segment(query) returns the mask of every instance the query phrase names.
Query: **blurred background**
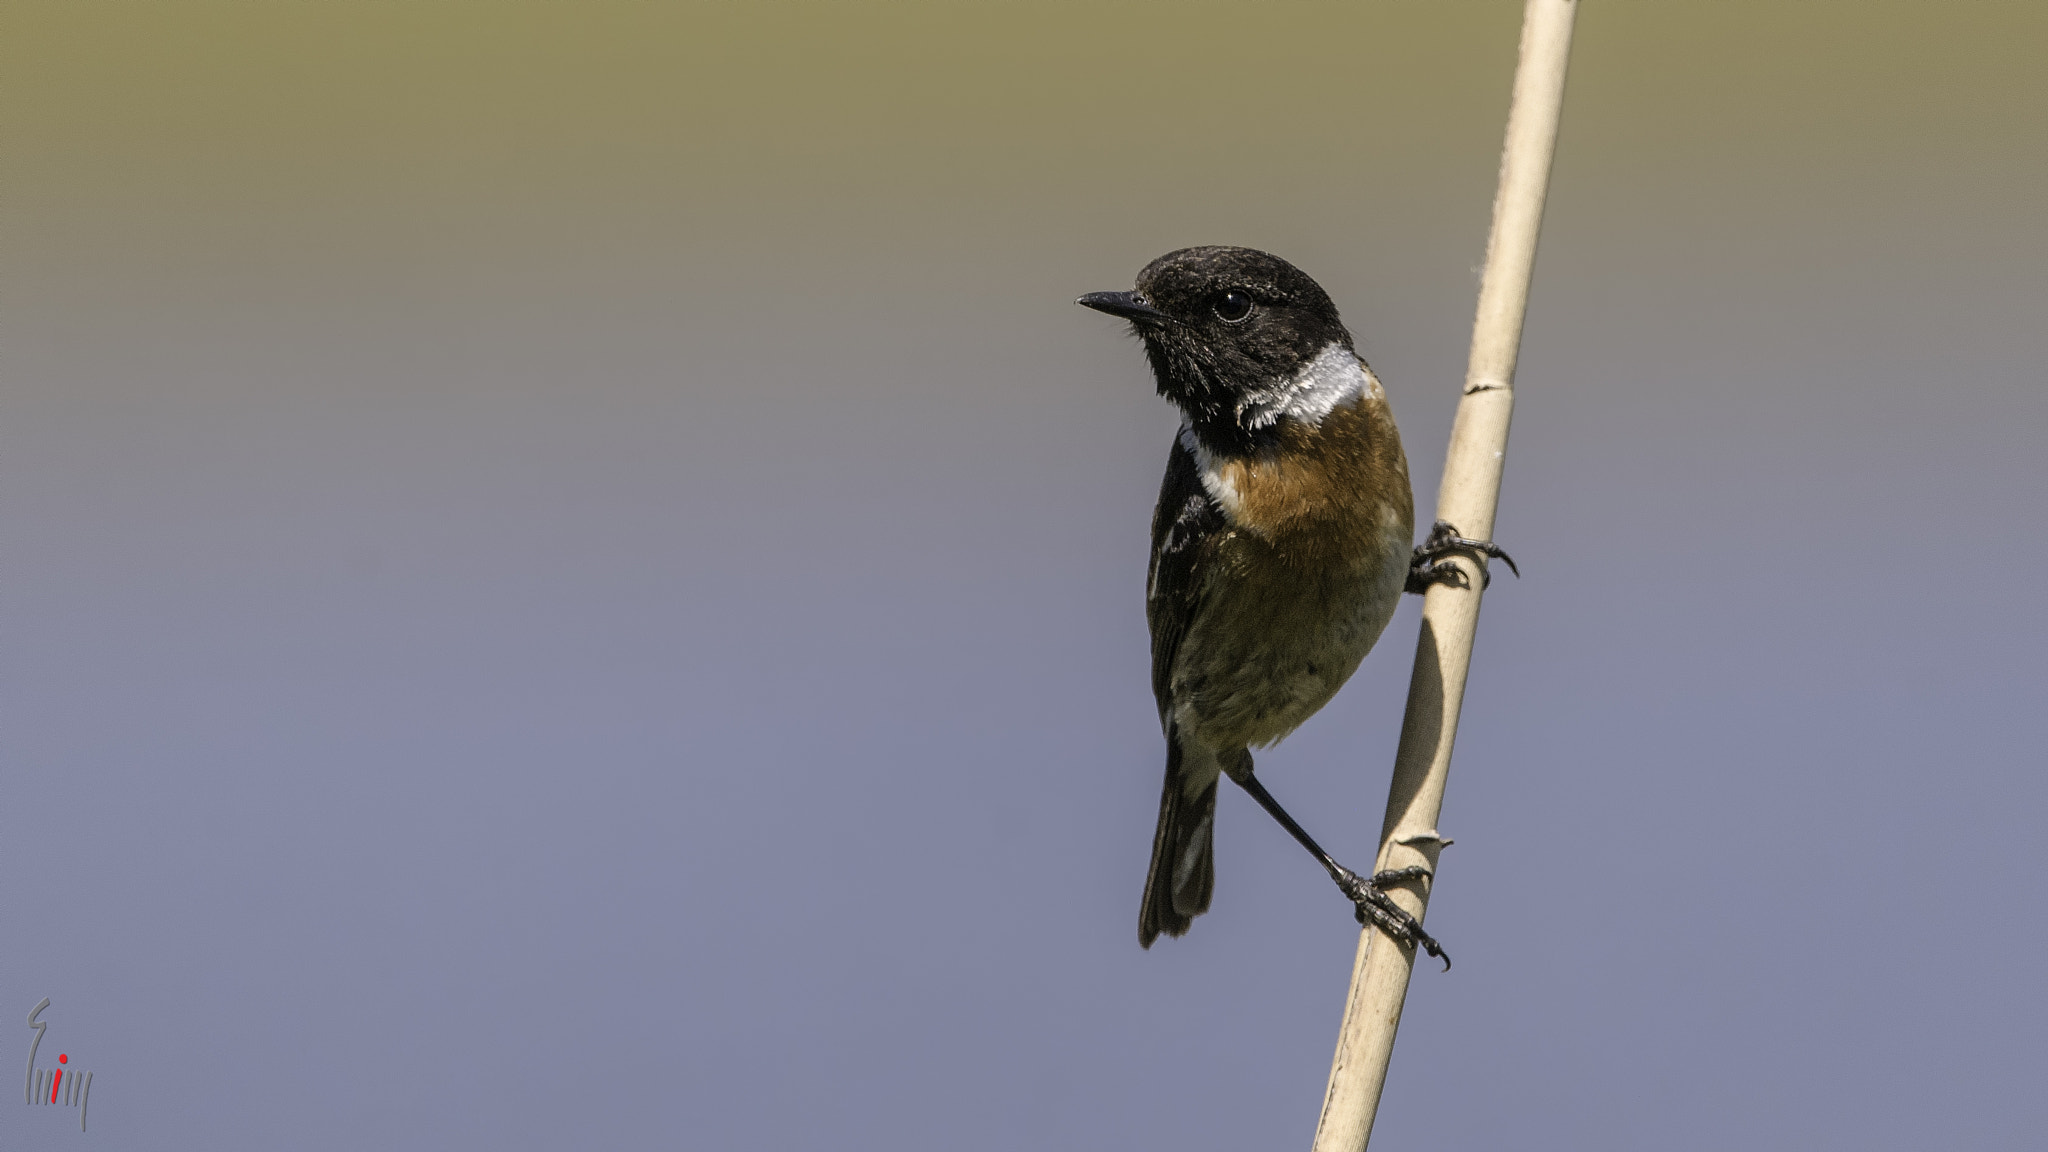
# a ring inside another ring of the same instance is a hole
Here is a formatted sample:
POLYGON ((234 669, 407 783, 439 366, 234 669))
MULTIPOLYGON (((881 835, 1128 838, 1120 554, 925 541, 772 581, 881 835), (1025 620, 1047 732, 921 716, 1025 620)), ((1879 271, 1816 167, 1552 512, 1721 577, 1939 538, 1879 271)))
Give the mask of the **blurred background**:
MULTIPOLYGON (((0 10, 1 594, 6 657, 0 850, 0 1019, 52 998, 38 1062, 95 1071, 88 1133, 61 1109, 0 1106, 10 1148, 1305 1148, 1319 1108, 1357 933, 1341 897, 1243 795, 1223 796, 1215 909, 1186 938, 1140 952, 1134 927, 1164 755, 1149 693, 1142 587, 1150 509, 1176 420, 1119 324, 1071 304, 1179 245, 1235 242, 1281 253, 1328 287, 1391 392, 1427 522, 1463 367, 1520 21, 1518 3, 146 5, 17 1, 0 10)), ((1443 826, 1452 837, 1429 921, 1458 966, 1416 973, 1376 1147, 2018 1149, 2046 1125, 2042 597, 2048 293, 2048 8, 2024 3, 1586 4, 1536 279, 1498 535, 1524 569, 1489 596, 1443 826)), ((1412 601, 1347 690, 1261 768, 1342 859, 1371 858, 1415 638, 1412 601)))

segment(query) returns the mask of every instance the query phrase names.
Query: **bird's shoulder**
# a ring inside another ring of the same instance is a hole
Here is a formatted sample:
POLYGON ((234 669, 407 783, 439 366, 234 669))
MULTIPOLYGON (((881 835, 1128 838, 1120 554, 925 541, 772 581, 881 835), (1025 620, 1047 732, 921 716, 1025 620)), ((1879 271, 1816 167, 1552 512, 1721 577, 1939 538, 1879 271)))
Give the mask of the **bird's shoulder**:
POLYGON ((1203 581, 1213 555, 1230 528, 1224 513, 1205 487, 1191 435, 1184 432, 1173 443, 1154 516, 1147 586, 1147 616, 1152 638, 1154 692, 1163 711, 1166 707, 1170 674, 1175 654, 1199 605, 1203 581))

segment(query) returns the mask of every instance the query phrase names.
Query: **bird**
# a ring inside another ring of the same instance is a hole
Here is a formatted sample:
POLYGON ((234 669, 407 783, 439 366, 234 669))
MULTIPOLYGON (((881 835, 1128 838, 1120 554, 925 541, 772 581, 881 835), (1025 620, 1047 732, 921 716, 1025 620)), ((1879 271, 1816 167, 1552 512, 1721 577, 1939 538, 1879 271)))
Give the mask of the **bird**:
POLYGON ((1403 593, 1467 580, 1450 553, 1512 560, 1491 542, 1468 539, 1441 521, 1418 548, 1407 463, 1383 385, 1361 356, 1331 297, 1312 278, 1282 258, 1252 248, 1212 245, 1169 251, 1140 270, 1133 291, 1089 292, 1076 303, 1125 320, 1142 343, 1158 390, 1181 414, 1152 522, 1146 594, 1154 694, 1167 747, 1166 769, 1138 924, 1141 947, 1184 934, 1210 904, 1214 886, 1213 834, 1219 781, 1227 775, 1318 860, 1353 904, 1356 917, 1450 964, 1440 944, 1386 894, 1387 886, 1429 877, 1421 866, 1363 876, 1341 865, 1276 801, 1256 774, 1251 751, 1280 741, 1328 702, 1354 672, 1388 624, 1403 593))

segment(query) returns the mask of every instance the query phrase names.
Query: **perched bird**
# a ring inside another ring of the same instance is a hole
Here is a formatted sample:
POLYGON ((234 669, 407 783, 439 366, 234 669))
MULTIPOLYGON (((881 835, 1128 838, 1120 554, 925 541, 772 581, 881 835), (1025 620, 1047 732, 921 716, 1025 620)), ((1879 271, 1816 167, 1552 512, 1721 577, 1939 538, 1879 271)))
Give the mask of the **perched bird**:
POLYGON ((1243 247, 1205 246, 1170 252, 1139 272, 1135 291, 1090 293, 1077 303, 1128 320, 1143 343, 1159 390, 1183 414, 1154 515, 1147 592, 1154 691, 1167 743, 1166 773, 1139 923, 1140 943, 1148 949, 1160 933, 1179 937, 1209 906, 1213 888, 1213 830, 1219 777, 1228 775, 1319 860, 1365 919, 1442 959, 1443 950, 1382 888, 1429 875, 1419 867, 1364 877, 1338 864, 1284 810, 1256 777, 1250 749, 1278 742, 1332 698, 1380 636, 1404 591, 1465 578, 1445 553, 1504 554, 1441 523, 1422 547, 1413 548, 1413 505, 1405 458, 1382 385, 1360 357, 1328 294, 1308 276, 1279 257, 1243 247))

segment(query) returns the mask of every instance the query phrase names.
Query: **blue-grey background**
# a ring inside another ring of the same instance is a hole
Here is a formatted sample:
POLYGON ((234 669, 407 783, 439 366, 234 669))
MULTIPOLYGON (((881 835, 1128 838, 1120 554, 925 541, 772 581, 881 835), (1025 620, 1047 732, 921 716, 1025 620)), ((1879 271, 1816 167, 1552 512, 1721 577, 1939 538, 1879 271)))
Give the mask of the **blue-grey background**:
MULTIPOLYGON (((1162 754, 1148 690, 1141 590, 1149 509, 1174 422, 1118 326, 1070 303, 1185 243, 1247 243, 1287 255, 1331 289, 1394 398, 1427 519, 1463 362, 1520 12, 1490 4, 13 5, 1 13, 0 618, 7 658, 0 752, 0 1051, 25 1059, 27 1009, 50 996, 41 1062, 96 1070, 91 1117, 0 1103, 0 1141, 13 1148, 1277 1148, 1305 1146, 1319 1105, 1356 934, 1328 882, 1241 795, 1224 797, 1216 906, 1189 937, 1140 952, 1134 933, 1162 754)), ((1527 336, 1499 533, 1527 574, 1489 596, 1444 825, 1453 837, 1430 920, 1458 967, 1417 973, 1380 1121, 1384 1148, 2027 1148, 2048 1122, 2043 895, 2043 374, 2048 345, 2048 17, 2038 5, 1845 3, 1585 6, 1527 336)), ((1273 788, 1348 860, 1370 858, 1415 634, 1413 603, 1337 702, 1261 763, 1273 788)))

